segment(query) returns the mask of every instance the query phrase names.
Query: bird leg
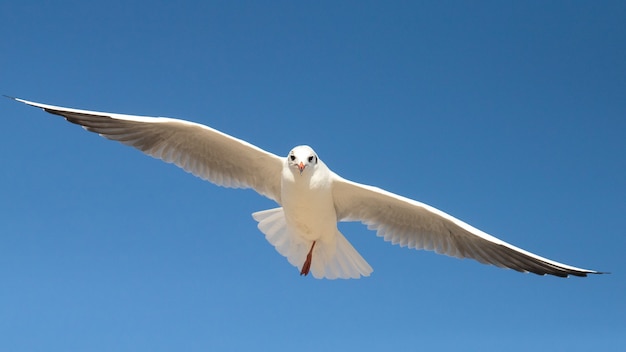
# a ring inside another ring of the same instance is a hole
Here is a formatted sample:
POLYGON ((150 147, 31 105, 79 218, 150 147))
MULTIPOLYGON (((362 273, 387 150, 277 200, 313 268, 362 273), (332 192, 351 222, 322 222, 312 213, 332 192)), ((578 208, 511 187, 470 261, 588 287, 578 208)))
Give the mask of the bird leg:
POLYGON ((302 275, 306 276, 309 273, 312 260, 312 252, 316 243, 316 241, 313 241, 312 245, 309 252, 308 252, 307 256, 300 273, 301 277, 302 275))

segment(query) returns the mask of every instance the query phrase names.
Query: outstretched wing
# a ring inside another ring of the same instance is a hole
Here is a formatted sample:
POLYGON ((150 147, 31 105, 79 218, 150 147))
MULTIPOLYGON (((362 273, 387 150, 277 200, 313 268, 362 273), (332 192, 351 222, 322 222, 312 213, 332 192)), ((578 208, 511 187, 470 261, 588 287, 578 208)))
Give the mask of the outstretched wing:
POLYGON ((367 225, 369 229, 377 231, 377 235, 392 243, 417 249, 433 250, 437 253, 460 258, 472 258, 482 263, 513 269, 522 272, 530 272, 541 275, 548 274, 563 277, 570 275, 583 276, 601 273, 594 271, 570 266, 547 259, 516 247, 481 231, 443 212, 425 204, 373 187, 352 182, 337 176, 333 183, 333 194, 335 207, 339 221, 359 221, 367 225))
POLYGON ((151 156, 176 165, 198 177, 224 187, 239 188, 251 188, 263 195, 280 203, 280 175, 283 163, 283 159, 251 144, 201 124, 170 118, 137 116, 73 109, 49 105, 13 98, 17 101, 43 109, 49 113, 62 116, 70 122, 83 126, 86 130, 97 133, 106 138, 134 147, 151 156))

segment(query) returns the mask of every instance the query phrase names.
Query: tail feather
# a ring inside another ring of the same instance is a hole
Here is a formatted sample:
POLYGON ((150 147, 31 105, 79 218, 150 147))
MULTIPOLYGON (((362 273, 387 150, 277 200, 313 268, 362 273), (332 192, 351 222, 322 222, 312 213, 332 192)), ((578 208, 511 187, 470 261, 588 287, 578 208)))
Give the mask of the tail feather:
MULTIPOLYGON (((362 276, 369 276, 373 270, 371 267, 338 230, 332 240, 317 242, 312 253, 311 272, 314 277, 319 279, 324 278, 332 279, 341 278, 358 278, 362 276)), ((306 240, 289 231, 282 207, 257 212, 252 214, 253 218, 259 222, 258 227, 265 235, 266 239, 274 246, 279 253, 287 258, 289 262, 300 270, 305 262, 308 253, 313 241, 306 240)))
POLYGON ((259 223, 258 227, 261 232, 265 234, 266 239, 271 243, 280 254, 287 258, 292 265, 301 267, 305 260, 308 249, 306 245, 305 241, 290 235, 287 230, 287 225, 282 208, 271 209, 252 213, 253 218, 259 223))

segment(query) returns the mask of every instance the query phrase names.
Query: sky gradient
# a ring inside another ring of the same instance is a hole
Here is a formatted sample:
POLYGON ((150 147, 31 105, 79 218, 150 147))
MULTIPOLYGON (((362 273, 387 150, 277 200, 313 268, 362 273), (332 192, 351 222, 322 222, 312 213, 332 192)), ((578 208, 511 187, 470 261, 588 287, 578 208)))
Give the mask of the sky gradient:
POLYGON ((375 270, 369 279, 329 281, 303 277, 263 238, 250 214, 276 205, 252 191, 220 188, 128 147, 104 139, 32 107, 1 98, 3 164, 0 173, 0 351, 143 351, 272 350, 277 351, 390 350, 622 351, 626 343, 626 215, 626 3, 620 1, 438 2, 197 2, 135 1, 94 3, 78 1, 41 2, 0 0, 0 93, 44 103, 91 110, 181 118, 202 123, 283 156, 296 144, 310 144, 331 169, 349 180, 374 185, 436 207, 488 233, 534 253, 577 267, 613 272, 609 275, 564 279, 526 274, 388 244, 360 223, 340 223, 340 229, 375 270))

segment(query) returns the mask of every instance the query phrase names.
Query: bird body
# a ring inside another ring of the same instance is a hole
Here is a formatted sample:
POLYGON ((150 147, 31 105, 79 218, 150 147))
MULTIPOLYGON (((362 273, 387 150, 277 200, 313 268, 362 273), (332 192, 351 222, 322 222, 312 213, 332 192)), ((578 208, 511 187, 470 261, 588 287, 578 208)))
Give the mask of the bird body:
POLYGON ((287 221, 288 227, 302 237, 310 241, 321 240, 330 240, 337 228, 337 219, 332 196, 332 174, 323 162, 319 161, 309 163, 307 159, 313 150, 306 146, 295 147, 291 155, 296 155, 295 162, 288 160, 282 171, 281 188, 281 202, 287 221), (299 161, 307 166, 299 173, 299 161), (305 159, 306 163, 301 159, 305 159))
POLYGON ((370 275, 373 270, 337 228, 338 221, 360 221, 387 241, 410 248, 432 250, 438 253, 460 258, 472 258, 482 263, 543 275, 548 274, 563 277, 602 273, 567 265, 534 254, 509 244, 439 210, 417 201, 403 197, 381 189, 347 180, 332 172, 310 146, 298 146, 292 149, 286 157, 279 157, 244 141, 203 125, 183 120, 118 114, 67 108, 12 98, 17 101, 43 109, 49 113, 62 116, 70 122, 83 126, 87 130, 136 148, 149 155, 169 163, 173 163, 196 176, 221 186, 236 188, 251 188, 276 202, 280 207, 252 213, 259 229, 280 254, 284 256, 306 276, 310 271, 315 278, 357 278, 370 275))
POLYGON ((259 223, 259 228, 273 246, 305 275, 311 270, 314 277, 319 278, 353 277, 368 276, 373 270, 338 230, 337 219, 332 190, 333 180, 336 176, 318 157, 310 146, 299 146, 294 148, 286 159, 282 170, 281 185, 281 208, 269 210, 274 212, 273 222, 269 224, 263 216, 265 212, 256 213, 252 215, 259 223))

